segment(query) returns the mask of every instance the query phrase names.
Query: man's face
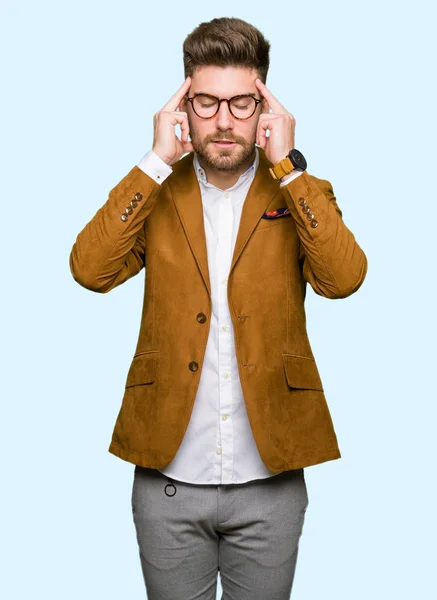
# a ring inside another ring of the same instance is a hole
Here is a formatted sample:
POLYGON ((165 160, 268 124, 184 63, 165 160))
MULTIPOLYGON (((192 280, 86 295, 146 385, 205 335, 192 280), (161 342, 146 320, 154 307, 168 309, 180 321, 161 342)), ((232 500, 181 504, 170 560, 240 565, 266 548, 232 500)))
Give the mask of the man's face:
MULTIPOLYGON (((184 98, 179 106, 181 110, 187 112, 190 131, 191 142, 202 163, 215 170, 228 172, 237 171, 252 155, 255 145, 258 120, 264 106, 265 112, 268 112, 268 103, 258 104, 254 115, 246 120, 238 120, 231 114, 227 103, 222 101, 218 113, 210 119, 203 119, 195 114, 191 103, 184 98), (213 141, 222 139, 230 140, 237 143, 227 148, 219 147, 213 141)), ((192 76, 192 82, 187 97, 192 97, 198 93, 206 93, 222 99, 244 94, 251 94, 258 99, 262 99, 254 81, 259 76, 257 71, 248 68, 229 66, 225 67, 213 66, 205 66, 196 69, 192 76)))

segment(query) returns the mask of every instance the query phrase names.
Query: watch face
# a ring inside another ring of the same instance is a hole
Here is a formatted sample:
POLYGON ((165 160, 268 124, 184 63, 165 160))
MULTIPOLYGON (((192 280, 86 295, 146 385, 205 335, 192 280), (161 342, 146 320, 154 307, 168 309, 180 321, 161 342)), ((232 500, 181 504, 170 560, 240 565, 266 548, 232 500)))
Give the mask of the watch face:
POLYGON ((289 157, 294 166, 303 170, 306 170, 307 166, 307 164, 303 154, 296 149, 292 149, 289 154, 289 157))

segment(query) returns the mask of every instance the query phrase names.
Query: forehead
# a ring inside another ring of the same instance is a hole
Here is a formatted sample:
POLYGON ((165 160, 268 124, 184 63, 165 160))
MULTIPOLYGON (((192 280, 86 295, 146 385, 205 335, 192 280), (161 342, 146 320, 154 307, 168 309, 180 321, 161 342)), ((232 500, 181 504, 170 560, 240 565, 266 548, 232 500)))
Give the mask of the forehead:
POLYGON ((245 67, 228 66, 224 67, 216 66, 203 66, 198 68, 193 72, 191 85, 189 94, 206 93, 218 96, 229 97, 241 94, 256 94, 258 90, 255 84, 255 80, 258 76, 257 70, 245 67))

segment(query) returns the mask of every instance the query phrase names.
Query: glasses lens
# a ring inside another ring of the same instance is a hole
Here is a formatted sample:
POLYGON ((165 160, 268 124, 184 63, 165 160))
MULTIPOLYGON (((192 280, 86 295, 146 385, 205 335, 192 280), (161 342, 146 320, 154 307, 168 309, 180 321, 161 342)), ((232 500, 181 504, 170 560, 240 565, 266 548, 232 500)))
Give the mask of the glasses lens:
MULTIPOLYGON (((231 113, 236 117, 242 119, 250 117, 254 112, 256 104, 255 99, 251 96, 240 96, 231 100, 231 113)), ((197 95, 193 101, 193 108, 197 115, 204 118, 210 118, 216 114, 218 106, 218 102, 215 98, 205 95, 197 95)))
POLYGON ((250 96, 243 96, 235 98, 231 101, 231 111, 235 117, 242 119, 247 118, 251 116, 255 109, 256 103, 254 98, 250 96))
POLYGON ((193 103, 193 107, 197 115, 201 117, 206 118, 213 116, 217 110, 218 101, 213 98, 209 96, 203 95, 199 95, 194 98, 193 103))

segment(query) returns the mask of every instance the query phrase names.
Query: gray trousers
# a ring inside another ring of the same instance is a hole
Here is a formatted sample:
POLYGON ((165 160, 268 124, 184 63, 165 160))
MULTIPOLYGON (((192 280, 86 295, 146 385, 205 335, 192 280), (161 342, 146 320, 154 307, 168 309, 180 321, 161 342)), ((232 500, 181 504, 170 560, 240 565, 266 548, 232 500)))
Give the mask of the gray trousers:
POLYGON ((132 508, 140 559, 148 600, 216 600, 218 571, 223 591, 222 600, 289 600, 296 566, 299 541, 303 527, 308 498, 303 469, 287 471, 265 479, 258 479, 241 484, 223 485, 201 485, 172 480, 156 469, 145 468, 135 465, 132 493, 132 508))

